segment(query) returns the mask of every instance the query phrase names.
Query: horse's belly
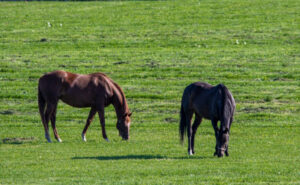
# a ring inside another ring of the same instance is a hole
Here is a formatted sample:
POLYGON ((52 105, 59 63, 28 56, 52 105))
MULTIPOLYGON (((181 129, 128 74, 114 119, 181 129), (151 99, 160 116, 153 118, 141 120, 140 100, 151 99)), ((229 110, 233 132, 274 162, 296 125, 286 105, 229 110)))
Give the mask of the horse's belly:
POLYGON ((88 101, 83 101, 76 98, 61 98, 62 101, 67 104, 71 106, 80 108, 85 107, 91 107, 92 105, 92 103, 88 101))
POLYGON ((80 108, 83 107, 91 107, 93 103, 93 101, 90 94, 88 93, 82 92, 84 93, 73 93, 71 92, 61 96, 60 99, 65 103, 71 106, 80 108))
POLYGON ((204 93, 203 96, 198 96, 198 98, 194 100, 193 107, 194 111, 201 117, 211 120, 213 117, 214 119, 214 110, 212 110, 211 102, 209 97, 207 97, 204 93))
POLYGON ((72 101, 67 100, 69 99, 65 99, 61 98, 62 101, 67 104, 74 107, 80 108, 87 107, 91 107, 91 104, 87 103, 72 101))

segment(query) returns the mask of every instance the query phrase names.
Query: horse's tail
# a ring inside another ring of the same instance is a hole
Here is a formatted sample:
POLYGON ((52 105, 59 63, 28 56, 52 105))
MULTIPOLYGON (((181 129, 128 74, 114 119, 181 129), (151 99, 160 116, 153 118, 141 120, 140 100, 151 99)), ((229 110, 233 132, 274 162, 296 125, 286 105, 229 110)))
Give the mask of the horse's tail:
POLYGON ((187 128, 186 116, 184 111, 183 104, 181 104, 180 117, 180 124, 179 128, 180 138, 181 143, 183 143, 184 139, 184 135, 185 131, 187 128))
POLYGON ((184 110, 185 105, 187 105, 189 100, 190 94, 190 92, 191 86, 187 86, 189 87, 186 87, 183 93, 181 103, 180 118, 179 131, 181 144, 182 142, 183 144, 184 138, 185 133, 187 133, 186 131, 189 123, 187 121, 185 109, 184 110))
POLYGON ((45 98, 44 98, 40 89, 40 84, 38 87, 38 103, 39 111, 41 118, 43 124, 44 124, 45 116, 45 111, 46 103, 45 98))

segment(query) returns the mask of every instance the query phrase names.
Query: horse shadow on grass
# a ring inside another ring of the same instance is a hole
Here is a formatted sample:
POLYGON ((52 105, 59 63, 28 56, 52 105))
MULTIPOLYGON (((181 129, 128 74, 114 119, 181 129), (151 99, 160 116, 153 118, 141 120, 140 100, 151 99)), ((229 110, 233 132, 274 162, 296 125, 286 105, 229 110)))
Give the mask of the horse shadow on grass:
POLYGON ((95 156, 75 157, 71 158, 74 160, 87 159, 96 160, 100 160, 104 161, 109 160, 154 160, 175 160, 192 159, 203 159, 214 158, 212 155, 211 157, 205 156, 195 156, 177 157, 172 157, 157 155, 122 155, 118 156, 95 156))

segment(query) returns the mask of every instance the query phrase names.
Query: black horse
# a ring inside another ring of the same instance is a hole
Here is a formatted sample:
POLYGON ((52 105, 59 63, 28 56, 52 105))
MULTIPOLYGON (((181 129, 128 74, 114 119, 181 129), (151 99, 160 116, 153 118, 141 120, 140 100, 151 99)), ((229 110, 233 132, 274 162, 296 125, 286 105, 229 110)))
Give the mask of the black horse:
POLYGON ((203 117, 212 121, 212 124, 215 132, 216 142, 215 152, 214 155, 218 155, 218 157, 222 157, 225 151, 226 156, 229 156, 228 149, 229 135, 230 129, 233 119, 235 108, 235 101, 232 95, 225 85, 221 84, 214 86, 207 83, 201 82, 198 82, 191 84, 185 88, 182 98, 181 108, 180 115, 181 119, 179 128, 182 143, 184 139, 184 133, 187 129, 188 143, 188 154, 193 156, 194 152, 194 138, 198 127, 201 123, 203 117), (193 125, 191 125, 191 121, 194 113, 195 113, 195 119, 193 125), (221 123, 219 129, 217 123, 219 120, 221 123))

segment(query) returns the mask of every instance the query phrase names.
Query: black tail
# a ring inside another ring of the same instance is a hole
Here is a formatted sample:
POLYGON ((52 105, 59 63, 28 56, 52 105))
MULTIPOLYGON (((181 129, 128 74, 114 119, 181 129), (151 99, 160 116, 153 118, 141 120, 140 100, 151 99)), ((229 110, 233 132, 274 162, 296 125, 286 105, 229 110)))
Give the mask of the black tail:
POLYGON ((188 104, 189 99, 190 95, 191 85, 187 87, 186 87, 183 93, 181 102, 180 119, 179 130, 181 143, 183 143, 185 134, 187 130, 188 124, 191 124, 189 123, 188 123, 186 113, 184 109, 184 105, 188 104))
POLYGON ((187 128, 186 116, 184 110, 183 105, 181 105, 180 116, 180 123, 179 127, 180 137, 181 142, 183 143, 184 139, 184 135, 185 131, 187 128))
POLYGON ((44 124, 45 118, 45 110, 46 102, 44 98, 43 99, 42 91, 41 93, 39 86, 38 88, 38 101, 39 111, 41 118, 43 124, 44 124))

